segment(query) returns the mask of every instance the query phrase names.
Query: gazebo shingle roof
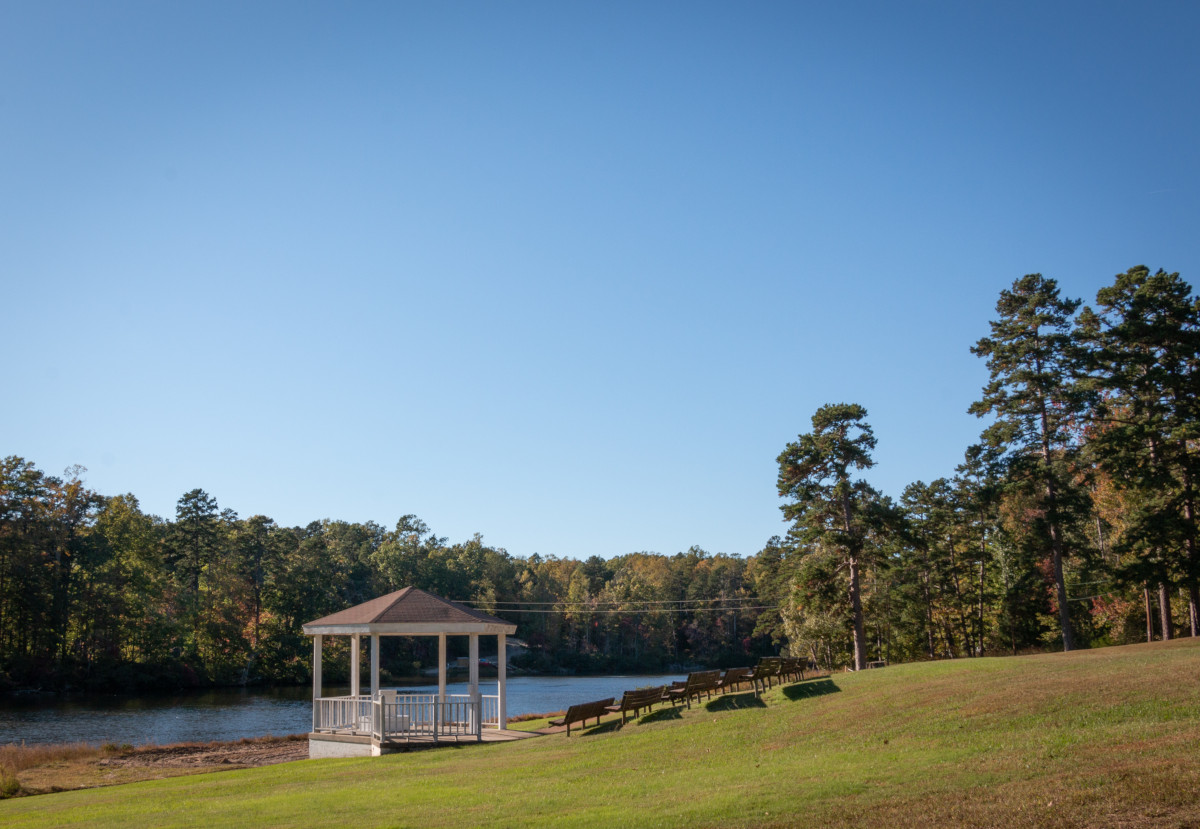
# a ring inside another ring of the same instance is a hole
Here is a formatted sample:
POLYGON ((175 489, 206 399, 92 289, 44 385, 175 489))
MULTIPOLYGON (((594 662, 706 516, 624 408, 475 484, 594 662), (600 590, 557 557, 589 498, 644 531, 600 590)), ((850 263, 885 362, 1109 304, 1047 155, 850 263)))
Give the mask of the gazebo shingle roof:
POLYGON ((447 600, 426 591, 411 586, 307 623, 303 627, 386 625, 499 625, 516 628, 512 623, 458 603, 447 600))

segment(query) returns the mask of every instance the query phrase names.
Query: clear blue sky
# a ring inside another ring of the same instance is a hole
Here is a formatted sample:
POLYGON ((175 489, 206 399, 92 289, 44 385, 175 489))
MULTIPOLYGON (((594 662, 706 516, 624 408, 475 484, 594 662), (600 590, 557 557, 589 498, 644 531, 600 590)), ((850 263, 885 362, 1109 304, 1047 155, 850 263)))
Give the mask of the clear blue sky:
POLYGON ((982 424, 965 413, 986 377, 968 346, 986 333, 998 292, 1024 273, 1042 272, 1085 300, 1116 273, 1139 263, 1200 279, 1200 5, 1193 2, 801 3, 74 3, 0 0, 0 265, 4 367, 0 454, 19 454, 52 474, 78 462, 103 494, 135 493, 146 510, 170 518, 180 494, 199 486, 242 515, 267 514, 286 526, 327 518, 384 523, 413 512, 455 542, 476 532, 515 555, 589 556, 688 548, 749 555, 782 531, 774 458, 827 401, 864 404, 880 443, 869 481, 896 496, 909 481, 950 475, 982 424))

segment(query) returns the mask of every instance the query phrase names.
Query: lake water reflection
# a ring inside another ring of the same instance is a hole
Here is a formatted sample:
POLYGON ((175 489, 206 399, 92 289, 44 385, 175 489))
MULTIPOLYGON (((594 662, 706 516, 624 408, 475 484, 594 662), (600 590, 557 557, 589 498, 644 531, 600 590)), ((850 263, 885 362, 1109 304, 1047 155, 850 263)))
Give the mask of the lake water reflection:
MULTIPOLYGON (((117 696, 46 695, 0 699, 0 743, 56 743, 67 742, 157 744, 191 741, 233 740, 248 737, 302 733, 311 730, 311 687, 270 689, 225 689, 174 695, 127 697, 117 696)), ((647 676, 550 677, 510 677, 507 683, 509 716, 562 710, 574 703, 619 696, 623 691, 647 685, 669 684, 672 680, 683 679, 683 674, 647 676)), ((436 684, 402 686, 402 692, 436 692, 436 684)), ((495 680, 481 680, 482 694, 495 694, 495 680)), ((451 682, 452 693, 465 693, 466 682, 451 682)), ((348 694, 348 688, 326 687, 325 694, 348 694)))

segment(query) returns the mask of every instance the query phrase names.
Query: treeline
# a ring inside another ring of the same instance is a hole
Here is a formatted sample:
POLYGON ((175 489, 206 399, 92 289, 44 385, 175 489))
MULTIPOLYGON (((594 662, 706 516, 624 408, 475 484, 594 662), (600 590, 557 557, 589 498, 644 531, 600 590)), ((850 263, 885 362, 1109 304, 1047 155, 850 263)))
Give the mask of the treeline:
MULTIPOLYGON (((133 495, 105 496, 87 488, 77 467, 61 477, 49 476, 25 459, 9 457, 0 462, 0 688, 65 687, 114 690, 258 683, 303 683, 310 677, 311 641, 300 632, 302 623, 412 584, 517 622, 519 636, 530 645, 524 667, 545 670, 655 670, 674 666, 742 663, 778 649, 778 612, 760 610, 755 559, 709 554, 697 548, 671 556, 638 553, 611 558, 514 557, 476 537, 457 544, 436 535, 414 515, 403 516, 390 531, 374 523, 318 522, 288 529, 261 515, 242 519, 199 488, 180 497, 172 522, 144 513, 133 495), (768 618, 761 631, 754 631, 765 611, 768 618)), ((436 665, 436 641, 428 638, 384 638, 385 664, 397 675, 436 665)), ((332 681, 349 668, 337 638, 327 644, 326 677, 332 681)))
POLYGON ((1000 295, 991 329, 971 350, 986 361, 991 377, 971 411, 990 422, 952 477, 910 484, 897 503, 868 486, 856 473, 871 466, 875 440, 862 406, 826 405, 813 416, 811 429, 780 454, 778 487, 791 528, 785 540, 776 540, 794 588, 783 615, 791 647, 857 666, 873 659, 903 660, 971 656, 1053 646, 1065 649, 1198 634, 1200 554, 1197 549, 1196 483, 1200 478, 1200 302, 1179 275, 1137 266, 1098 291, 1093 307, 1061 296, 1055 281, 1036 274, 1023 277, 1000 295))
MULTIPOLYGON (((822 406, 811 427, 780 453, 778 486, 789 531, 750 557, 710 554, 697 548, 673 555, 637 553, 609 558, 514 557, 475 538, 452 544, 410 514, 393 527, 326 520, 288 529, 261 515, 242 519, 199 488, 180 497, 173 521, 146 515, 132 495, 105 496, 88 489, 76 468, 54 478, 18 456, 0 462, 0 689, 29 686, 111 688, 308 681, 311 650, 302 623, 411 584, 513 620, 529 646, 525 668, 602 671, 747 664, 781 650, 836 666, 1115 644, 1200 633, 1196 482, 1200 477, 1200 302, 1179 275, 1137 267, 1098 292, 1094 306, 1061 297, 1055 280, 1029 274, 1001 293, 991 331, 971 349, 987 363, 991 378, 971 410, 988 423, 952 477, 910 484, 898 500, 885 496, 856 476, 871 465, 875 439, 861 405, 822 406)), ((433 665, 432 640, 385 638, 385 664, 400 674, 433 665)), ((327 665, 331 681, 346 665, 335 638, 327 665)))

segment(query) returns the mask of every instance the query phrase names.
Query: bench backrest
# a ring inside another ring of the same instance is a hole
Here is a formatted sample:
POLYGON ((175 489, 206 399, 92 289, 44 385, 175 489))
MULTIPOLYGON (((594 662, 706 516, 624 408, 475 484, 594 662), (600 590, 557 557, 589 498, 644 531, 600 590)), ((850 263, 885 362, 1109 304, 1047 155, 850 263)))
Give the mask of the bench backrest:
POLYGON ((694 672, 689 674, 686 687, 689 691, 710 689, 716 686, 720 679, 721 672, 717 670, 694 672))
POLYGON ((745 666, 740 668, 735 668, 727 669, 721 678, 721 685, 731 685, 737 683, 750 674, 750 669, 745 666))
POLYGON ((665 689, 662 685, 654 688, 638 689, 624 692, 621 704, 623 710, 639 709, 663 700, 665 689))
POLYGON ((606 713, 605 707, 613 704, 614 698, 610 697, 606 699, 585 703, 570 706, 563 720, 568 723, 578 722, 602 716, 606 713))
POLYGON ((760 661, 755 670, 755 675, 759 677, 780 675, 782 670, 782 659, 779 657, 763 657, 760 661))

